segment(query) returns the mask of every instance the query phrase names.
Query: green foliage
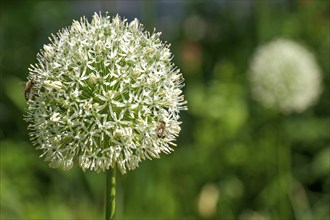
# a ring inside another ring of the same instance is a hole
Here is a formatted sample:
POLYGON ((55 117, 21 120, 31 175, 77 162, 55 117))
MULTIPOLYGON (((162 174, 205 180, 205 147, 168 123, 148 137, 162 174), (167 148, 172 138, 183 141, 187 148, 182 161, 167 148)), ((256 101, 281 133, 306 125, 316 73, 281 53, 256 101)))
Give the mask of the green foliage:
MULTIPOLYGON (((172 3, 183 5, 185 9, 168 30, 155 23, 157 30, 163 31, 165 40, 171 43, 175 61, 186 78, 185 96, 188 101, 189 111, 182 113, 182 132, 174 152, 170 155, 162 155, 162 159, 142 162, 138 169, 123 176, 118 174, 117 189, 117 219, 301 219, 329 219, 330 191, 330 64, 329 1, 254 1, 250 5, 241 1, 226 4, 215 1, 198 1, 194 3, 172 3), (246 74, 251 56, 257 46, 277 37, 286 37, 302 43, 314 53, 323 73, 323 93, 315 106, 300 114, 283 115, 263 107, 252 99, 246 74), (194 22, 192 28, 187 21, 192 17, 194 22), (177 31, 168 34, 172 29, 177 31), (216 200, 211 202, 215 194, 216 200)), ((78 167, 68 172, 49 168, 29 142, 23 117, 25 105, 23 90, 29 64, 35 62, 35 54, 47 41, 47 37, 83 14, 68 10, 69 6, 73 8, 80 4, 61 1, 2 1, 0 9, 0 151, 1 155, 0 206, 0 219, 103 219, 105 175, 89 172, 83 173, 78 167)), ((148 23, 141 17, 141 23, 148 23)), ((95 11, 91 11, 85 16, 89 16, 95 11)))

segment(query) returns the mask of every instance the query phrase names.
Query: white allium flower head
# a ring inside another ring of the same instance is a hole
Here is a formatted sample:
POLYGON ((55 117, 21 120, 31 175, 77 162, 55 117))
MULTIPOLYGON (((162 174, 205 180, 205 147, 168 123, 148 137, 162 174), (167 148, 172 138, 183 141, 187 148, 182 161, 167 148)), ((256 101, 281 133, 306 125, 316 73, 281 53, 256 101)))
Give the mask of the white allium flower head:
POLYGON ((276 109, 286 114, 294 112, 301 112, 305 110, 309 107, 315 104, 322 90, 321 85, 321 74, 320 69, 313 54, 301 45, 291 40, 285 39, 276 39, 276 40, 261 46, 257 49, 251 61, 250 66, 249 77, 251 85, 252 93, 254 99, 260 102, 266 107, 276 109))
POLYGON ((118 15, 112 18, 95 13, 90 24, 84 16, 78 21, 73 21, 71 27, 65 28, 50 38, 51 43, 44 46, 37 56, 37 62, 29 68, 29 80, 33 80, 33 86, 30 91, 27 113, 25 118, 28 123, 29 134, 34 145, 42 151, 41 157, 48 161, 51 167, 62 167, 67 170, 78 164, 83 170, 105 171, 116 164, 122 173, 136 168, 142 160, 147 159, 159 158, 161 153, 170 153, 180 130, 179 111, 188 109, 181 90, 184 85, 184 79, 179 69, 173 65, 169 45, 159 39, 160 33, 150 33, 144 30, 142 24, 136 19, 129 23, 125 19, 121 19, 118 15))

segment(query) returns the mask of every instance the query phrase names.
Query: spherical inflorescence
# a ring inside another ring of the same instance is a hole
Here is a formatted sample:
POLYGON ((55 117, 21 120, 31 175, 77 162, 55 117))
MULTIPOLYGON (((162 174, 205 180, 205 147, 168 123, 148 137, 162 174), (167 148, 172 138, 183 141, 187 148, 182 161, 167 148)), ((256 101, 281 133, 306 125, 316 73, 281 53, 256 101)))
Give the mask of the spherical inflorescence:
POLYGON ((73 22, 71 26, 60 31, 50 39, 51 43, 44 46, 37 56, 37 62, 29 68, 29 80, 33 80, 33 86, 30 90, 27 113, 24 119, 28 122, 29 135, 34 145, 42 151, 42 155, 51 167, 62 167, 69 170, 75 164, 86 170, 104 171, 116 165, 122 173, 136 168, 143 159, 159 158, 160 153, 170 153, 180 130, 179 112, 186 109, 186 102, 181 90, 184 85, 183 74, 171 63, 172 57, 168 44, 160 42, 160 33, 150 33, 143 30, 143 26, 136 19, 129 23, 125 19, 121 19, 118 15, 112 18, 95 13, 90 24, 85 17, 73 22))
POLYGON ((316 102, 321 92, 321 73, 313 54, 299 44, 293 41, 285 39, 277 39, 265 45, 260 46, 255 53, 252 59, 250 66, 249 77, 251 85, 252 93, 254 99, 260 102, 266 107, 276 109, 284 113, 301 112, 305 110, 316 102))

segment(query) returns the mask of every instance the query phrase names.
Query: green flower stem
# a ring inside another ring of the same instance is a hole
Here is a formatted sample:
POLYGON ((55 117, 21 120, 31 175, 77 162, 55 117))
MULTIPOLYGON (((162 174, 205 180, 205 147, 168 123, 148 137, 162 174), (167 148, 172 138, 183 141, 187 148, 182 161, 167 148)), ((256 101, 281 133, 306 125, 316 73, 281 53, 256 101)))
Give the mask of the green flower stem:
POLYGON ((106 171, 106 184, 105 211, 105 220, 115 220, 116 202, 115 204, 116 188, 116 166, 114 166, 113 169, 110 169, 106 171))

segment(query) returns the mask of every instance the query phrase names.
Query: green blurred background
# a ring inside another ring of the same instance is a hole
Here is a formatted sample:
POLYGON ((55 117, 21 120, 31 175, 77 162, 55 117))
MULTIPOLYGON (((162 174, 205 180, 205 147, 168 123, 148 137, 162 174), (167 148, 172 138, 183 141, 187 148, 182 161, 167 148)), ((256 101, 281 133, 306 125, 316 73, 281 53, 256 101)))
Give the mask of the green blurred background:
POLYGON ((282 0, 264 1, 258 0, 188 1, 8 1, 1 0, 0 7, 0 151, 1 155, 0 210, 0 219, 103 219, 103 214, 105 174, 81 171, 78 167, 68 171, 49 168, 28 140, 26 125, 22 116, 26 107, 23 92, 29 65, 35 63, 37 53, 48 40, 49 36, 84 15, 90 19, 94 11, 109 11, 110 15, 119 14, 131 20, 136 17, 152 32, 154 27, 163 33, 161 38, 171 44, 175 62, 181 70, 186 80, 185 94, 190 110, 182 113, 182 131, 174 152, 157 160, 142 162, 139 168, 123 176, 118 174, 117 201, 117 219, 191 219, 288 220, 295 219, 318 220, 330 220, 330 124, 329 64, 330 37, 329 28, 330 4, 328 0, 282 0), (252 100, 247 75, 249 62, 254 51, 258 45, 269 41, 277 37, 284 37, 298 41, 314 53, 323 75, 323 92, 317 104, 300 114, 284 115, 264 108, 258 103, 252 100))

